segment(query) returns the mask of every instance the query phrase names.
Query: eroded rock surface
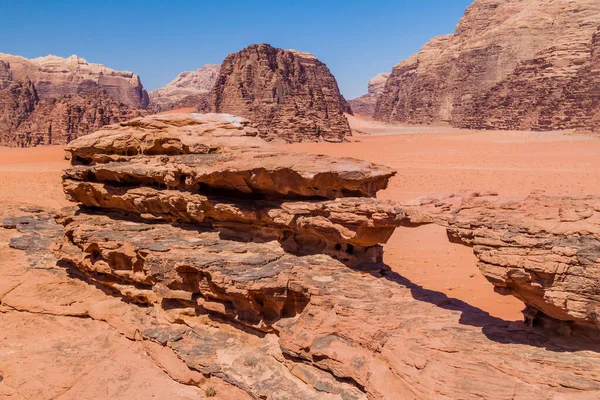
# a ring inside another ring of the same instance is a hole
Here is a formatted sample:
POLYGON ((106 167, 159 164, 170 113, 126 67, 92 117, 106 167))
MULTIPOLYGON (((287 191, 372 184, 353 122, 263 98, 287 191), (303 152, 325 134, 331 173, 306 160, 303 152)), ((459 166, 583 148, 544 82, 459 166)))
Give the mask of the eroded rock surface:
POLYGON ((293 50, 276 49, 266 44, 259 44, 250 46, 237 53, 230 54, 223 62, 213 92, 213 111, 220 113, 229 113, 247 118, 256 124, 262 137, 268 140, 277 140, 289 142, 314 141, 339 142, 352 133, 343 112, 351 113, 351 109, 341 94, 335 79, 325 64, 319 61, 314 55, 293 50))
POLYGON ((378 97, 384 92, 386 82, 390 75, 390 73, 380 73, 371 79, 368 84, 368 93, 355 99, 348 101, 353 113, 368 117, 372 117, 375 112, 378 97))
POLYGON ((450 240, 472 246, 479 261, 477 266, 499 293, 516 296, 526 304, 525 316, 528 323, 547 323, 548 327, 561 330, 566 333, 579 328, 597 330, 600 326, 599 318, 600 296, 598 281, 600 274, 600 198, 593 196, 577 198, 548 196, 543 194, 533 194, 522 201, 506 199, 490 193, 469 192, 448 196, 431 196, 412 203, 419 211, 411 214, 411 223, 436 222, 447 226, 450 240))
POLYGON ((128 120, 146 113, 143 109, 148 105, 148 97, 137 75, 127 72, 114 71, 101 65, 90 64, 75 55, 66 59, 52 56, 29 60, 22 57, 0 54, 0 145, 24 147, 54 144, 65 144, 77 137, 90 133, 105 125, 128 120))
POLYGON ((34 84, 40 99, 55 98, 60 98, 66 95, 74 95, 84 93, 94 89, 100 88, 105 90, 111 98, 134 109, 142 109, 147 107, 149 99, 138 75, 124 71, 116 71, 99 64, 89 63, 84 59, 75 55, 65 58, 50 55, 33 59, 27 59, 23 57, 0 53, 0 61, 4 67, 0 66, 0 82, 0 88, 4 88, 13 82, 29 80, 34 84))
MULTIPOLYGON (((75 301, 58 306, 51 302, 41 305, 56 312, 79 312, 107 322, 128 337, 138 337, 152 357, 166 353, 160 361, 169 375, 194 386, 199 378, 230 384, 252 397, 315 399, 424 399, 489 398, 588 399, 600 395, 598 342, 581 336, 566 338, 522 324, 502 321, 464 303, 416 285, 390 271, 384 264, 360 257, 359 247, 385 242, 388 228, 435 222, 450 224, 453 209, 470 201, 468 195, 449 201, 426 201, 400 206, 366 197, 347 198, 340 192, 332 199, 276 193, 258 195, 233 188, 215 195, 208 185, 192 189, 183 185, 149 185, 142 178, 148 173, 130 174, 129 183, 116 178, 100 180, 73 171, 112 164, 115 158, 148 159, 161 155, 165 160, 185 155, 200 156, 247 145, 269 148, 244 120, 223 116, 170 115, 143 119, 132 125, 114 126, 72 143, 69 150, 76 165, 65 174, 65 189, 72 199, 87 205, 60 213, 65 234, 59 251, 62 267, 115 296, 107 298, 127 308, 109 313, 90 310, 87 302, 75 301), (334 245, 331 253, 316 245, 323 240, 334 245), (360 262, 348 263, 352 255, 360 262), (291 239, 297 247, 286 245, 291 239)), ((312 163, 326 169, 336 165, 331 158, 312 163)), ((370 174, 382 167, 363 164, 364 173, 370 174)), ((85 290, 70 291, 69 297, 78 300, 85 290)), ((342 163, 351 170, 358 162, 347 159, 342 163)), ((291 169, 301 171, 305 162, 300 162, 291 169)), ((16 296, 11 305, 17 309, 20 299, 16 296)))
POLYGON ((597 124, 595 117, 598 111, 593 82, 594 72, 597 66, 594 34, 600 25, 600 4, 593 0, 559 1, 544 1, 532 0, 516 1, 476 0, 466 11, 453 34, 434 38, 416 54, 395 66, 378 103, 375 118, 381 120, 414 123, 450 123, 459 127, 499 129, 552 129, 573 128, 594 129, 597 124))
POLYGON ((220 65, 216 64, 208 64, 194 71, 185 71, 179 74, 173 81, 161 88, 154 90, 149 93, 150 101, 150 107, 153 111, 162 112, 179 108, 194 107, 206 111, 210 111, 210 95, 219 74, 220 65))

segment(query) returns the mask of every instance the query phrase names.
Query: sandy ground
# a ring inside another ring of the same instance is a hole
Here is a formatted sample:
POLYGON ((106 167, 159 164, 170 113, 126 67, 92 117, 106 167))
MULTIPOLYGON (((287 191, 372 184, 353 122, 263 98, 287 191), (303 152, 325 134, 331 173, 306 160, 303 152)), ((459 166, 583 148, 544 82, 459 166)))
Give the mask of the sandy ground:
MULTIPOLYGON (((337 144, 318 143, 282 145, 290 149, 338 156, 350 156, 388 165, 398 170, 398 175, 392 179, 390 187, 378 196, 383 199, 405 200, 433 193, 450 192, 462 189, 484 189, 497 190, 502 196, 523 197, 535 190, 544 190, 549 193, 575 195, 600 194, 600 137, 555 133, 511 132, 486 132, 464 131, 442 127, 394 126, 351 118, 352 127, 374 136, 354 136, 349 143, 337 144)), ((436 290, 480 308, 495 316, 510 320, 520 319, 521 303, 511 297, 503 297, 494 293, 491 285, 478 272, 471 249, 447 242, 444 229, 436 226, 426 226, 418 228, 399 228, 386 246, 385 261, 397 272, 419 285, 431 290, 436 290)), ((61 146, 26 149, 0 148, 0 202, 30 204, 56 208, 68 205, 60 185, 61 170, 68 166, 61 146)))
POLYGON ((70 204, 65 198, 61 185, 61 171, 69 165, 64 158, 64 152, 62 146, 49 146, 26 149, 0 147, 0 203, 23 204, 39 205, 44 207, 59 208, 70 204))

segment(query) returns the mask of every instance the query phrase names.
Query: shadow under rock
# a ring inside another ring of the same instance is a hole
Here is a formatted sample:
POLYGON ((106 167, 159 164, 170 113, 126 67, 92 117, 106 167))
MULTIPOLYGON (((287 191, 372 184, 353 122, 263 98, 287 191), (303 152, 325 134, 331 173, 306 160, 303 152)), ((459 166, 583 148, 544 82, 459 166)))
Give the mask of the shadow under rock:
POLYGON ((561 335, 535 326, 530 327, 521 322, 508 321, 492 316, 488 313, 461 300, 449 297, 443 293, 425 288, 415 283, 395 272, 390 270, 388 266, 383 264, 379 272, 367 271, 373 276, 385 279, 409 288, 414 299, 432 304, 443 309, 460 312, 459 324, 467 325, 481 328, 481 332, 490 340, 503 344, 517 344, 533 346, 555 352, 566 352, 589 351, 600 353, 600 335, 593 332, 588 335, 569 336, 561 335))

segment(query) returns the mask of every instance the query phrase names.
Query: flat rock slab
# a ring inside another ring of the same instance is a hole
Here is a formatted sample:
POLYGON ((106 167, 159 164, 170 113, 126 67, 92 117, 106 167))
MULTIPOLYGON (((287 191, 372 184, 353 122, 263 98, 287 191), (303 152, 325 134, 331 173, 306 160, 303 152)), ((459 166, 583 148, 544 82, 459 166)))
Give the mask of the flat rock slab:
POLYGON ((317 197, 334 198, 348 196, 374 196, 377 191, 386 188, 389 178, 396 174, 392 169, 359 160, 288 152, 269 145, 263 140, 255 136, 256 132, 245 119, 224 114, 174 114, 147 117, 112 126, 72 142, 66 149, 70 153, 74 164, 96 164, 77 166, 65 173, 68 178, 89 181, 117 182, 160 186, 192 191, 211 189, 274 197, 317 197))

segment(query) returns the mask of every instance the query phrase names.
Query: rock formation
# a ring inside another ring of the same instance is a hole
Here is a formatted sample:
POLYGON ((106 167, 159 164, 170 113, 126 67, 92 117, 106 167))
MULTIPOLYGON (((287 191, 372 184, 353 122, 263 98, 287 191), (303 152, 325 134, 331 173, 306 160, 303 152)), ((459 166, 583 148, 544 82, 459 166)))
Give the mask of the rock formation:
POLYGON ((492 193, 469 192, 450 196, 430 196, 411 203, 416 207, 415 212, 407 211, 413 224, 435 222, 447 226, 450 240, 472 246, 479 261, 478 266, 484 276, 494 285, 497 292, 506 295, 513 295, 525 303, 527 307, 524 311, 526 321, 533 324, 539 323, 566 333, 576 330, 584 332, 600 330, 600 290, 597 283, 600 276, 600 198, 592 196, 579 198, 553 197, 534 193, 522 202, 501 198, 492 193))
POLYGON ((390 73, 380 73, 371 79, 368 84, 368 93, 365 95, 349 101, 348 102, 353 112, 360 115, 370 117, 374 115, 378 98, 384 91, 386 82, 390 75, 390 73))
POLYGON ((56 98, 39 99, 36 88, 30 80, 13 83, 5 90, 0 90, 0 145, 23 147, 28 147, 40 145, 65 144, 77 137, 90 133, 105 125, 127 120, 144 114, 145 110, 135 110, 112 99, 104 89, 94 89, 88 92, 56 98))
POLYGON ((196 107, 203 111, 210 111, 210 95, 219 74, 220 65, 212 64, 208 64, 194 71, 186 71, 179 74, 172 82, 161 88, 154 90, 149 93, 150 101, 150 107, 153 111, 160 112, 181 108, 192 107, 196 107))
POLYGON ((6 87, 12 82, 30 80, 36 88, 40 99, 53 98, 60 98, 66 95, 74 95, 84 93, 97 88, 102 88, 116 101, 136 109, 143 109, 147 107, 149 100, 147 92, 143 87, 139 76, 130 72, 116 71, 99 64, 88 63, 86 60, 75 55, 65 58, 49 55, 49 56, 32 59, 0 53, 0 72, 0 88, 6 87))
MULTIPOLYGON (((209 380, 225 398, 283 398, 318 399, 542 398, 590 399, 600 395, 598 344, 581 337, 562 338, 521 324, 504 322, 455 299, 422 288, 393 273, 380 261, 381 247, 396 226, 438 222, 453 227, 468 207, 452 212, 463 203, 488 201, 488 197, 448 197, 401 206, 372 198, 377 190, 384 188, 394 171, 360 161, 290 153, 268 146, 245 119, 224 115, 171 115, 148 117, 105 128, 72 142, 67 148, 74 166, 64 174, 64 187, 68 196, 82 206, 62 212, 58 220, 64 227, 57 270, 44 247, 61 233, 42 210, 25 210, 3 221, 2 228, 21 232, 10 239, 10 247, 24 250, 34 270, 18 272, 16 263, 6 279, 0 268, 0 320, 8 322, 15 311, 30 315, 75 316, 74 329, 81 333, 80 318, 108 325, 137 344, 176 383, 202 387, 209 380), (42 303, 27 300, 52 290, 42 303)), ((11 368, 0 390, 31 390, 31 379, 20 382, 38 369, 19 375, 11 368)), ((11 350, 26 363, 33 357, 18 346, 11 350)), ((59 391, 49 384, 47 399, 59 391)), ((144 398, 134 392, 128 398, 144 398)))
POLYGON ((277 49, 265 44, 250 46, 237 53, 231 54, 226 58, 221 66, 220 73, 213 91, 213 111, 220 113, 229 113, 247 118, 256 124, 261 136, 268 140, 280 140, 288 142, 311 141, 322 141, 339 142, 352 133, 343 112, 352 112, 338 89, 337 83, 327 67, 313 55, 292 50, 277 49))
POLYGON ((90 133, 105 125, 127 120, 145 114, 143 109, 148 103, 148 98, 137 75, 111 70, 98 64, 89 64, 83 59, 73 56, 67 59, 51 56, 30 60, 20 57, 0 54, 0 145, 25 147, 48 144, 65 144, 77 137, 90 133))
POLYGON ((600 4, 594 0, 560 1, 513 0, 501 2, 493 0, 476 0, 466 11, 453 34, 435 38, 424 46, 420 52, 395 66, 377 105, 375 118, 384 121, 398 121, 412 123, 450 123, 457 126, 472 128, 524 129, 593 128, 597 107, 596 102, 587 98, 596 92, 586 84, 593 80, 594 61, 592 39, 600 22, 600 4))

